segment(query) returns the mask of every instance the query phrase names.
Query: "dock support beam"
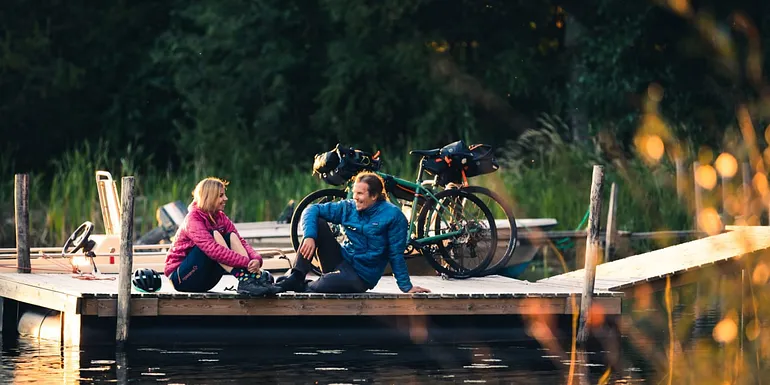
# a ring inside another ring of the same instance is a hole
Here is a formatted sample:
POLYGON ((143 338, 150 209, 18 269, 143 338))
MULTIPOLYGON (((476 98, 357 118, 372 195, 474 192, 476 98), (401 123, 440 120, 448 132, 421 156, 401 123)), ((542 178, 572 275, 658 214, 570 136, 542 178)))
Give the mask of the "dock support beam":
POLYGON ((133 250, 133 246, 134 190, 134 179, 132 176, 122 177, 121 196, 121 228, 120 259, 118 289, 116 341, 119 345, 127 342, 130 316, 131 282, 133 250))
POLYGON ((577 338, 577 343, 586 343, 588 336, 586 325, 589 320, 596 275, 596 266, 601 250, 599 235, 601 217, 602 201, 602 191, 604 174, 602 165, 594 165, 593 170, 592 183, 590 195, 590 203, 585 258, 585 279, 583 284, 583 288, 577 338))
POLYGON ((29 176, 26 174, 15 174, 15 215, 16 235, 17 257, 17 273, 31 273, 29 235, 29 176))
POLYGON ((64 310, 60 313, 61 331, 61 341, 64 348, 78 348, 81 344, 82 340, 81 337, 82 317, 80 313, 80 298, 68 298, 64 310))

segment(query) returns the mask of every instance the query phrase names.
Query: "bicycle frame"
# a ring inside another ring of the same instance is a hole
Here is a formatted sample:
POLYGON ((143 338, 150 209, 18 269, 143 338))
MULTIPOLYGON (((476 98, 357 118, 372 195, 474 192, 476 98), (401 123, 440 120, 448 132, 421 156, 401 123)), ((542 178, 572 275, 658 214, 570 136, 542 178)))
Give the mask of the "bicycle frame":
MULTIPOLYGON (((424 187, 423 184, 424 180, 423 178, 425 171, 423 165, 422 158, 418 171, 418 176, 415 182, 409 181, 390 174, 379 171, 374 171, 374 173, 383 178, 391 178, 398 184, 406 187, 415 191, 412 202, 412 207, 416 207, 420 196, 422 196, 433 201, 439 207, 443 210, 449 210, 439 200, 435 195, 433 189, 424 187)), ((460 235, 467 231, 473 233, 479 231, 479 229, 462 230, 458 230, 423 238, 412 238, 415 228, 418 214, 417 210, 411 210, 409 221, 409 229, 407 235, 407 244, 411 244, 417 247, 421 247, 460 235)), ((347 197, 352 199, 352 180, 346 184, 347 197)), ((391 198, 391 203, 398 204, 397 199, 391 198)), ((463 185, 467 185, 467 182, 463 176, 463 185)), ((446 220, 442 217, 441 219, 446 225, 446 220)))

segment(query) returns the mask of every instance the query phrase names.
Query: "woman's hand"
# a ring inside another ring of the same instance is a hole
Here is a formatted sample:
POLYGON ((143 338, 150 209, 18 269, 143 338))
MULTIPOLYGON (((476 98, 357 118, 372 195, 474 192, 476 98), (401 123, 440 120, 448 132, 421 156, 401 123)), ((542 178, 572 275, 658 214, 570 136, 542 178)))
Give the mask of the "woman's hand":
POLYGON ((413 286, 408 292, 409 293, 429 293, 432 292, 428 289, 417 286, 413 286))
POLYGON ((247 270, 251 273, 259 273, 262 265, 261 260, 257 259, 253 259, 252 261, 251 259, 247 266, 247 270))

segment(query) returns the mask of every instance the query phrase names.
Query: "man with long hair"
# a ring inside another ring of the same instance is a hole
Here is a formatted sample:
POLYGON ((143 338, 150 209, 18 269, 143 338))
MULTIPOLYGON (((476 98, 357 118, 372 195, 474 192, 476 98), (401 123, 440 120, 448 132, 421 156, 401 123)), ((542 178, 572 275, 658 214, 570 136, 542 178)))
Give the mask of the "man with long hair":
POLYGON ((403 255, 407 240, 408 222, 399 208, 386 200, 383 181, 376 173, 366 172, 358 175, 355 180, 352 199, 309 206, 303 213, 301 220, 304 238, 298 250, 297 262, 289 275, 275 284, 282 291, 334 293, 361 293, 375 287, 389 262, 400 291, 411 293, 428 293, 428 289, 412 285, 403 255), (305 277, 311 269, 310 261, 317 255, 320 260, 324 274, 316 281, 306 284, 305 277), (328 223, 341 224, 344 228, 348 239, 342 246, 338 243, 329 228, 328 223))

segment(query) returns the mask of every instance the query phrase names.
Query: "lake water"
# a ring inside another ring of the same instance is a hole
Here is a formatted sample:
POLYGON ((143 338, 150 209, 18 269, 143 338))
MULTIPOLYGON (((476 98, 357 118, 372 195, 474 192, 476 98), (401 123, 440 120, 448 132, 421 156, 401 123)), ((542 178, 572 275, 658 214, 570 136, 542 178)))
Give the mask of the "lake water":
MULTIPOLYGON (((255 341, 251 346, 207 346, 185 347, 163 346, 135 346, 118 353, 114 348, 86 348, 81 351, 63 350, 56 345, 22 338, 3 342, 0 362, 0 380, 4 383, 165 383, 172 384, 223 383, 248 383, 365 384, 371 383, 416 384, 450 383, 493 384, 565 384, 570 373, 569 342, 559 345, 559 349, 550 349, 534 341, 504 344, 481 344, 406 346, 385 348, 372 346, 306 347, 286 347, 264 346, 255 341)), ((595 384, 608 367, 602 362, 605 351, 589 351, 586 355, 588 363, 577 365, 578 370, 587 369, 590 383, 595 384)), ((645 383, 647 372, 629 363, 611 374, 609 383, 645 383)))
POLYGON ((181 384, 237 383, 362 384, 377 383, 400 384, 714 384, 758 382, 736 382, 736 378, 762 379, 767 348, 758 344, 760 337, 737 350, 737 340, 725 346, 714 343, 712 332, 720 316, 710 311, 695 319, 691 306, 675 306, 673 317, 674 340, 669 337, 667 312, 656 309, 630 310, 621 317, 623 336, 591 345, 573 355, 571 341, 555 341, 542 337, 550 332, 544 328, 530 328, 530 340, 505 343, 438 345, 434 344, 409 344, 393 346, 277 346, 256 340, 235 345, 133 345, 120 352, 113 347, 85 347, 80 350, 62 349, 58 345, 22 337, 0 339, 0 383, 116 383, 181 384), (670 382, 666 378, 670 372, 676 379, 670 382))

